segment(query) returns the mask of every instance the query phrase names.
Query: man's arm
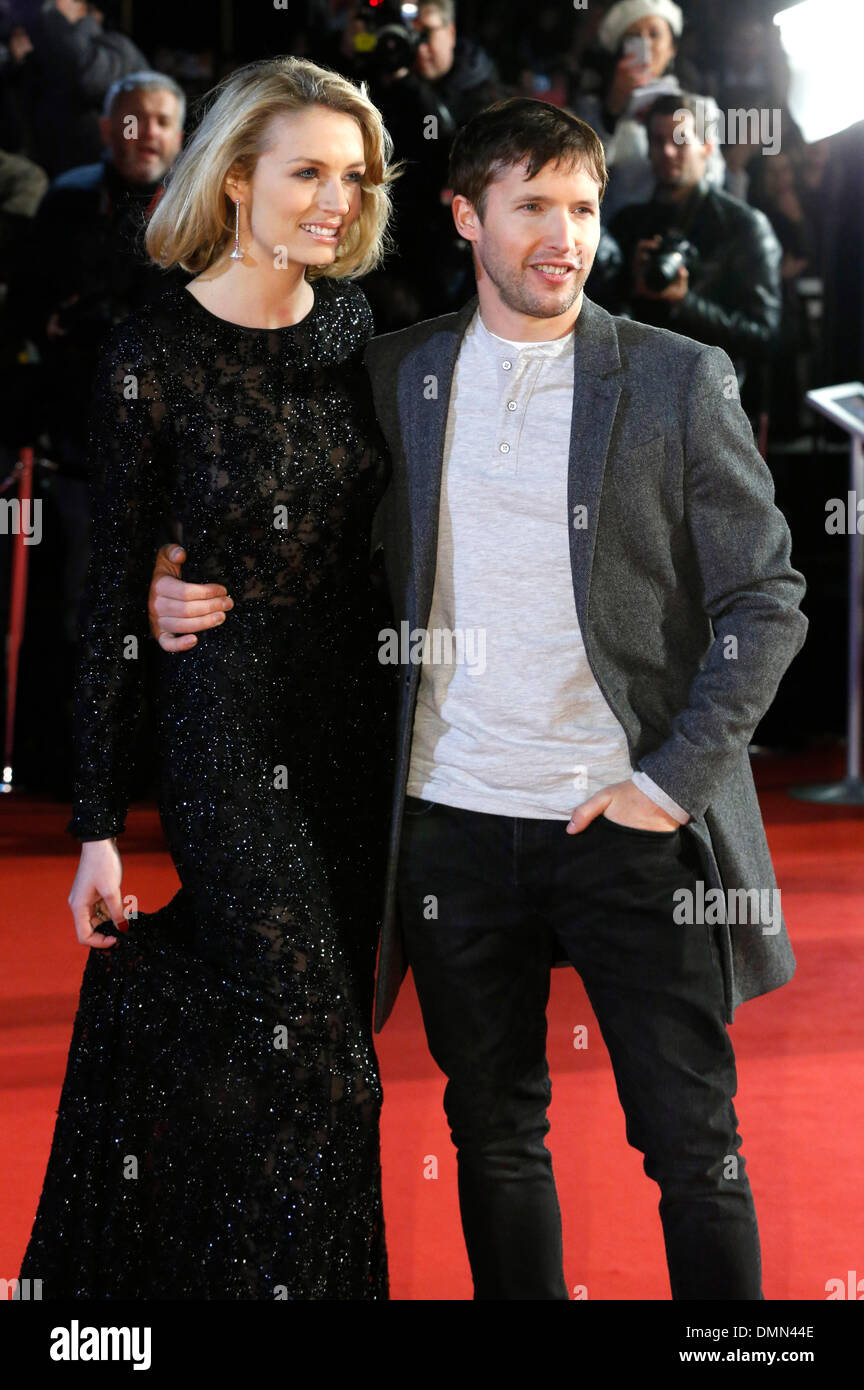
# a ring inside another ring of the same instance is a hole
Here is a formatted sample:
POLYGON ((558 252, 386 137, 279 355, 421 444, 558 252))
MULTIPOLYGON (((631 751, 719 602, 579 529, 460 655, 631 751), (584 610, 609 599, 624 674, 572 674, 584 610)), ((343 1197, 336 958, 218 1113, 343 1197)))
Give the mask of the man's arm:
POLYGON ((178 544, 165 544, 157 552, 148 598, 149 625, 151 634, 166 652, 186 651, 198 643, 194 633, 214 627, 225 621, 226 614, 234 605, 224 586, 213 584, 189 584, 180 579, 181 568, 186 558, 185 551, 178 544))
POLYGON ((782 309, 780 268, 783 251, 766 216, 751 208, 748 217, 741 225, 730 252, 730 261, 726 282, 729 288, 729 299, 724 289, 723 303, 689 288, 685 296, 670 306, 666 326, 672 330, 700 341, 714 343, 731 355, 763 354, 774 345, 779 333, 782 309))
POLYGON ((139 53, 129 41, 121 47, 104 34, 100 26, 92 16, 86 13, 79 19, 72 19, 52 2, 42 6, 34 32, 36 52, 41 64, 52 74, 56 73, 66 85, 71 84, 77 95, 85 102, 98 103, 115 80, 131 70, 130 52, 139 53))
POLYGON ((791 537, 783 515, 773 503, 773 480, 753 441, 752 430, 738 400, 733 365, 723 350, 706 346, 695 361, 688 397, 685 438, 685 506, 703 588, 703 607, 712 622, 715 636, 702 668, 692 682, 686 707, 673 719, 671 736, 657 749, 642 757, 638 767, 695 818, 702 816, 773 699, 784 672, 803 644, 808 623, 798 606, 806 588, 803 576, 790 565, 791 537))

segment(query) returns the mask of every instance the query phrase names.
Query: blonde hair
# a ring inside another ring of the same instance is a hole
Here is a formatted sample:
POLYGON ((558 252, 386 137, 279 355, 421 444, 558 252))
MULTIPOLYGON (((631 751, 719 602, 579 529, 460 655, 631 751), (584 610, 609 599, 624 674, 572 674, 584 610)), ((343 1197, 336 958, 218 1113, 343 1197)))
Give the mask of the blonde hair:
POLYGON ((166 178, 165 191, 149 221, 144 243, 150 257, 166 270, 178 265, 189 273, 200 273, 216 260, 234 234, 234 218, 223 182, 231 169, 250 179, 260 156, 272 146, 272 119, 317 105, 352 116, 361 127, 366 168, 362 183, 361 209, 330 266, 308 266, 307 277, 358 278, 378 266, 393 245, 387 226, 391 210, 390 184, 402 171, 401 164, 390 164, 393 142, 363 83, 358 86, 336 72, 300 57, 278 57, 252 62, 228 75, 203 98, 212 103, 166 178))

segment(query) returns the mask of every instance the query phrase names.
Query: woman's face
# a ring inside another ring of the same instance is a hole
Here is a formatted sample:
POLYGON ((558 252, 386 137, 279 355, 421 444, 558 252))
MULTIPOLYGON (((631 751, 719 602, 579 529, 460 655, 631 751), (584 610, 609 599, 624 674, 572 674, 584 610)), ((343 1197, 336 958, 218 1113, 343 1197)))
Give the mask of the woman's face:
MULTIPOLYGON (((274 119, 272 147, 259 157, 252 179, 237 184, 237 194, 245 205, 241 211, 241 248, 258 260, 270 260, 277 264, 298 263, 304 266, 329 266, 361 209, 362 185, 366 167, 361 126, 352 116, 318 105, 274 119)), ((234 197, 234 189, 228 185, 228 195, 234 197)))
POLYGON ((673 34, 667 21, 658 16, 647 16, 633 22, 625 32, 624 38, 636 35, 649 39, 650 45, 650 65, 652 78, 657 78, 661 76, 676 52, 673 34))

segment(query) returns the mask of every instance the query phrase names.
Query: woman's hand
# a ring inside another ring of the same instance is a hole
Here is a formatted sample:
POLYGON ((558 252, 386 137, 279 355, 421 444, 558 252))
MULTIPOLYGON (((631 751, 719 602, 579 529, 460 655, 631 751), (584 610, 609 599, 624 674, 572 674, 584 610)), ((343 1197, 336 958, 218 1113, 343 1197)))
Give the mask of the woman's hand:
POLYGON ((619 116, 627 109, 633 91, 645 85, 651 78, 651 66, 640 63, 634 56, 624 56, 616 66, 614 76, 605 102, 606 108, 612 115, 619 116))
POLYGON ((82 843, 78 870, 68 899, 73 915, 77 937, 82 944, 98 948, 110 947, 116 944, 116 937, 105 935, 98 930, 99 924, 113 921, 119 930, 125 930, 125 917, 121 895, 122 865, 115 839, 82 843))

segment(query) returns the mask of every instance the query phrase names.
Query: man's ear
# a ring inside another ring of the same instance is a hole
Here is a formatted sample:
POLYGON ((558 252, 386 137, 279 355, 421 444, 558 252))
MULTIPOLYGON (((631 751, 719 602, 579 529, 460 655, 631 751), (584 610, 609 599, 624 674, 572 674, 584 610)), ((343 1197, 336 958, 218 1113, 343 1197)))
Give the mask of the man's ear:
POLYGON ((472 203, 463 195, 453 195, 451 203, 451 210, 456 228, 461 237, 474 243, 478 238, 481 221, 472 203))

